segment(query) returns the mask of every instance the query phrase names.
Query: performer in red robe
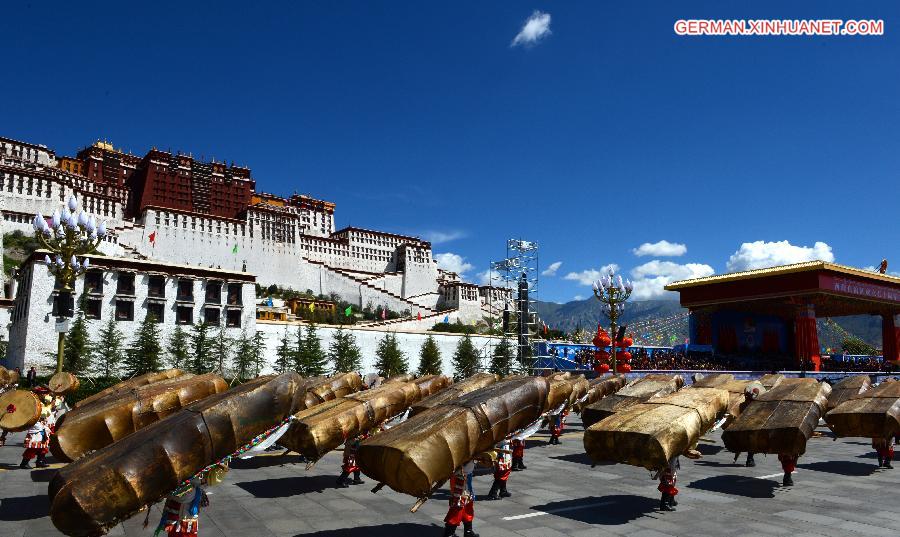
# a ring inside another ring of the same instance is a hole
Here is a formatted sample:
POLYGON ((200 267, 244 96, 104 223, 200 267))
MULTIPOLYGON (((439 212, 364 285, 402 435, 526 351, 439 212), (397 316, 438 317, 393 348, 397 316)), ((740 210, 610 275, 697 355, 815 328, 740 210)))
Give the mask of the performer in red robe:
POLYGON ((343 456, 342 472, 338 478, 337 483, 338 487, 345 488, 349 486, 347 480, 352 473, 354 477, 351 483, 356 485, 365 483, 360 477, 360 469, 357 463, 357 452, 360 444, 365 436, 359 436, 351 440, 346 441, 343 456))
POLYGON ((452 537, 460 524, 464 525, 464 537, 479 537, 474 532, 472 524, 474 519, 474 502, 475 498, 472 483, 472 476, 475 464, 471 461, 455 470, 450 479, 450 487, 449 510, 444 520, 445 524, 444 537, 452 537))
POLYGON ((888 469, 894 468, 891 464, 894 454, 894 438, 877 437, 872 439, 872 446, 876 449, 879 466, 888 469))
POLYGON ((505 439, 496 446, 497 458, 495 465, 494 480, 487 498, 491 501, 513 496, 507 489, 507 482, 511 472, 512 460, 512 452, 509 440, 505 439))
POLYGON ((49 442, 50 430, 46 422, 46 418, 41 417, 33 426, 26 431, 26 435, 24 443, 25 449, 21 463, 19 468, 26 469, 31 469, 30 461, 35 458, 37 459, 36 466, 39 468, 44 468, 50 465, 45 461, 45 457, 49 450, 49 442))
POLYGON ((791 474, 795 471, 797 461, 800 456, 787 454, 779 454, 778 458, 781 463, 784 473, 783 482, 783 486, 790 486, 794 485, 791 474))
POLYGON ((154 537, 158 537, 163 531, 167 537, 199 537, 199 514, 201 509, 209 505, 206 489, 222 482, 228 471, 228 466, 221 464, 214 467, 202 477, 193 478, 190 488, 180 494, 173 494, 166 499, 162 512, 162 517, 154 533, 154 537))
POLYGON ((518 471, 528 469, 523 463, 525 446, 524 441, 517 438, 512 440, 511 444, 512 448, 512 471, 518 471))
POLYGON ((654 479, 659 479, 658 489, 661 493, 660 506, 660 511, 676 511, 677 502, 674 497, 679 493, 676 487, 677 475, 677 470, 681 468, 679 458, 677 455, 667 466, 657 471, 652 477, 654 479))

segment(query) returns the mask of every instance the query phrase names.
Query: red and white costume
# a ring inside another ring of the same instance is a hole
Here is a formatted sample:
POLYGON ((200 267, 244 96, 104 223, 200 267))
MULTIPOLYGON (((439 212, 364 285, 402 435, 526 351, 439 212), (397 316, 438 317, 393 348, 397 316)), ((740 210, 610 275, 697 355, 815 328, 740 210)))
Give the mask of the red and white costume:
POLYGON ((474 495, 471 478, 474 467, 474 463, 470 462, 459 468, 451 475, 450 484, 449 510, 444 520, 446 524, 453 526, 458 526, 463 523, 471 523, 474 518, 474 495))
POLYGON ((510 440, 505 439, 498 444, 497 460, 495 464, 495 480, 503 481, 507 481, 510 475, 512 466, 512 458, 510 440))
POLYGON ((879 460, 887 461, 888 464, 893 460, 894 454, 894 444, 895 440, 894 437, 885 438, 883 437, 877 437, 872 439, 872 445, 878 455, 879 460))
POLYGON ((664 468, 658 471, 656 476, 659 480, 658 490, 663 494, 668 495, 673 497, 678 494, 678 490, 676 486, 677 476, 677 471, 680 465, 677 458, 676 458, 664 468))
POLYGON ((787 474, 793 473, 796 469, 796 464, 799 458, 799 456, 792 455, 788 454, 779 454, 778 459, 782 465, 783 471, 787 474))
POLYGON ((25 450, 23 454, 23 459, 27 461, 39 456, 46 455, 49 450, 49 443, 50 429, 46 424, 43 418, 26 431, 25 441, 24 442, 25 450))
POLYGON ((154 535, 158 535, 162 531, 166 532, 167 537, 197 537, 199 530, 199 510, 202 505, 204 492, 196 479, 193 487, 179 497, 174 495, 167 498, 164 506, 162 519, 154 535))
POLYGON ((360 469, 357 463, 357 453, 361 440, 361 436, 345 443, 343 454, 342 472, 349 474, 360 471, 360 469))

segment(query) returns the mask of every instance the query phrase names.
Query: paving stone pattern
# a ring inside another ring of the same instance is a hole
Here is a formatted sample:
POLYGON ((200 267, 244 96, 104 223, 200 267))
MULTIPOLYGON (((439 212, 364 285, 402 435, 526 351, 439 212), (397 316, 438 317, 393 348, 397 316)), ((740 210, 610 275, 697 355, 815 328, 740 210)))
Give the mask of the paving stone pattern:
MULTIPOLYGON (((812 439, 794 477, 795 487, 780 487, 781 469, 776 456, 757 455, 755 469, 732 463, 733 455, 723 449, 719 433, 710 434, 699 446, 705 457, 696 461, 682 459, 677 512, 659 512, 656 485, 646 470, 619 464, 591 465, 583 450, 581 424, 575 418, 558 446, 548 445, 546 431, 529 440, 525 458, 527 471, 512 473, 508 487, 513 496, 500 501, 476 501, 475 529, 481 536, 588 537, 627 535, 631 537, 704 536, 828 536, 895 537, 900 535, 900 517, 895 496, 900 484, 900 470, 877 469, 872 448, 866 439, 833 440, 824 428, 823 436, 812 439)), ((234 463, 225 483, 210 490, 210 507, 201 513, 201 537, 259 537, 440 536, 447 504, 446 490, 439 492, 414 514, 408 512, 415 499, 386 489, 373 495, 374 481, 344 489, 334 487, 341 460, 340 452, 329 453, 309 472, 296 456, 281 457, 280 452, 234 463)), ((18 470, 23 434, 10 434, 7 446, 0 448, 0 537, 58 536, 48 517, 47 483, 55 470, 18 470)), ((109 534, 150 537, 160 515, 156 504, 147 529, 142 528, 143 513, 118 526, 109 534)), ((476 494, 486 495, 492 481, 488 474, 475 477, 476 494)))

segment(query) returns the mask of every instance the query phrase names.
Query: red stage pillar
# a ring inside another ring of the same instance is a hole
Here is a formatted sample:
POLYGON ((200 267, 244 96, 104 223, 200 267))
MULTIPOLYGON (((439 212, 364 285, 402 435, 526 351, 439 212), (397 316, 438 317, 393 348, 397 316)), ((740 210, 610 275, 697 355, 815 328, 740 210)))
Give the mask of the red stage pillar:
POLYGON ((800 310, 795 322, 795 354, 798 361, 806 359, 812 362, 814 371, 820 371, 820 349, 817 334, 817 327, 814 306, 808 305, 807 307, 800 310))
POLYGON ((882 319, 883 355, 885 361, 894 362, 900 360, 900 349, 898 349, 898 334, 900 334, 895 326, 894 314, 883 314, 882 319))

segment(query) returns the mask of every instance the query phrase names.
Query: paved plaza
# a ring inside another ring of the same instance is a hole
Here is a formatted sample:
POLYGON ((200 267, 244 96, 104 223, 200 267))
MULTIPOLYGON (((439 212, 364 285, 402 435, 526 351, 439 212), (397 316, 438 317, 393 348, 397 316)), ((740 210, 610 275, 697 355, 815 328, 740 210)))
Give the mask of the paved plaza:
MULTIPOLYGON (((692 536, 837 536, 894 537, 900 534, 896 495, 900 481, 900 470, 877 470, 871 444, 863 439, 833 440, 826 428, 809 442, 807 454, 800 459, 793 488, 781 488, 781 469, 776 456, 757 456, 755 469, 731 463, 733 455, 723 450, 719 432, 712 434, 699 444, 704 457, 696 462, 682 458, 677 513, 659 513, 656 484, 645 470, 620 464, 592 467, 583 450, 581 423, 574 421, 558 446, 548 446, 546 433, 530 439, 525 459, 527 471, 513 473, 509 483, 512 499, 476 502, 475 530, 482 536, 517 536, 532 537, 628 535, 634 537, 692 536)), ((210 507, 202 513, 200 537, 266 537, 425 536, 441 535, 446 506, 446 491, 439 492, 415 514, 408 512, 415 499, 385 489, 373 495, 373 481, 341 490, 334 486, 340 463, 340 452, 332 452, 308 472, 296 456, 280 457, 280 452, 234 463, 225 483, 211 490, 210 507)), ((22 434, 15 434, 0 452, 0 537, 59 536, 48 518, 47 484, 55 470, 19 470, 22 434)), ((152 508, 149 528, 142 528, 143 513, 113 529, 110 535, 151 536, 160 513, 158 504, 152 508)), ((476 494, 486 495, 492 481, 489 474, 475 477, 476 494)))

